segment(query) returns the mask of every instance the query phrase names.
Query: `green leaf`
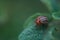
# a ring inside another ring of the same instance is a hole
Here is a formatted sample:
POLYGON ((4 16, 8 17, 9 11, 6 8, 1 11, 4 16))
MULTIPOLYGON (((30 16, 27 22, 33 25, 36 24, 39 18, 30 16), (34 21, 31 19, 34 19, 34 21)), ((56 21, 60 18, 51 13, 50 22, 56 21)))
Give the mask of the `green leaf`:
POLYGON ((40 0, 41 2, 45 4, 48 8, 48 9, 50 12, 54 12, 59 11, 59 8, 56 1, 58 0, 40 0))

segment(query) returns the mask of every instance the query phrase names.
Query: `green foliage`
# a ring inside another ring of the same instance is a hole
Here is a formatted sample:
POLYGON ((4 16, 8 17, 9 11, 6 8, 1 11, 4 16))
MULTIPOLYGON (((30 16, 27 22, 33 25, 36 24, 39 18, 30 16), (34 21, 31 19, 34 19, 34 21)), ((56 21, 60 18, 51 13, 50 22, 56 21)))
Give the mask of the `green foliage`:
POLYGON ((51 4, 51 0, 39 0, 46 5, 48 7, 49 11, 52 11, 53 9, 51 4))
POLYGON ((46 5, 50 12, 54 12, 59 11, 59 8, 57 4, 57 0, 39 0, 46 5))
POLYGON ((52 14, 53 19, 54 17, 54 20, 60 20, 60 12, 55 12, 53 13, 52 14))

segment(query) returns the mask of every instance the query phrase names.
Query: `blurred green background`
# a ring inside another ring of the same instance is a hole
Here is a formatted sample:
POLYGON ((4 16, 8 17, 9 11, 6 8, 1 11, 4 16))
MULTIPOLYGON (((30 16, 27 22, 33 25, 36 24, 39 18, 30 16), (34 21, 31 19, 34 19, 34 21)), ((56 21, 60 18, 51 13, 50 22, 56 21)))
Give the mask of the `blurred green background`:
POLYGON ((30 16, 38 12, 43 13, 49 13, 49 12, 46 6, 41 2, 39 1, 41 0, 0 0, 0 40, 17 40, 18 36, 21 32, 23 29, 23 25, 26 19, 30 16))

